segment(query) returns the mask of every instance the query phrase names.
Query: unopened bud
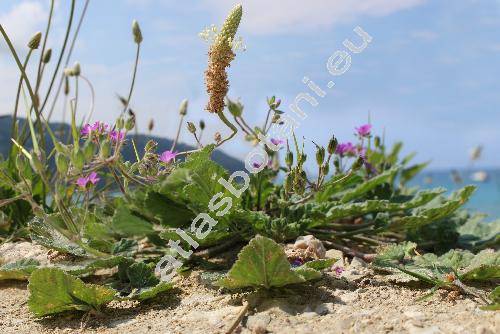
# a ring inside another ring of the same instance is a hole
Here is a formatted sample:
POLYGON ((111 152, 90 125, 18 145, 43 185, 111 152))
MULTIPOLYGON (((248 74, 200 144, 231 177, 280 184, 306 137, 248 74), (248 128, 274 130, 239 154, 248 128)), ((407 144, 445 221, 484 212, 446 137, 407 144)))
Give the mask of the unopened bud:
POLYGON ((216 132, 214 136, 214 139, 216 143, 220 143, 222 141, 222 137, 220 133, 218 132, 216 132))
POLYGON ((355 161, 351 167, 352 170, 355 171, 359 170, 363 165, 364 163, 364 158, 362 157, 358 157, 356 161, 355 161))
POLYGON ((109 139, 105 139, 101 144, 100 146, 100 150, 99 154, 100 158, 105 159, 106 159, 110 156, 111 152, 111 143, 109 139))
POLYGON ((152 119, 151 118, 148 124, 148 131, 151 132, 154 128, 154 120, 152 119))
POLYGON ((184 99, 181 103, 179 110, 180 115, 183 116, 187 115, 188 105, 188 100, 186 99, 184 99))
POLYGON ((291 193, 293 189, 293 176, 290 174, 285 178, 284 183, 284 189, 286 193, 291 193))
POLYGON ((77 170, 81 171, 83 168, 85 164, 85 158, 84 154, 81 150, 77 150, 73 152, 73 153, 71 161, 73 165, 77 170))
POLYGON ((332 137, 329 142, 327 149, 329 154, 331 155, 334 154, 338 145, 338 141, 335 136, 332 136, 332 137))
POLYGON ((125 123, 125 128, 127 131, 131 131, 135 126, 135 117, 129 117, 125 123))
POLYGON ((329 171, 329 165, 330 164, 326 163, 321 167, 322 175, 324 176, 328 175, 329 171))
POLYGON ((200 129, 203 130, 205 129, 205 122, 202 120, 200 120, 199 125, 200 129))
POLYGON ((323 147, 318 147, 316 153, 316 161, 319 167, 320 166, 323 164, 325 157, 325 148, 323 147))
POLYGON ((70 91, 69 80, 67 76, 65 76, 64 94, 67 96, 68 94, 69 96, 70 91))
POLYGON ((36 49, 38 49, 39 46, 41 41, 42 34, 41 32, 37 32, 30 40, 28 44, 28 47, 33 50, 36 49))
POLYGON ((374 141, 374 143, 375 147, 379 148, 381 143, 381 140, 379 136, 375 136, 374 141))
POLYGON ((119 130, 123 129, 125 125, 125 121, 123 117, 121 115, 116 121, 116 126, 118 130, 119 130))
POLYGON ((338 171, 340 170, 340 159, 337 155, 334 159, 334 162, 333 162, 337 172, 338 171))
POLYGON ((46 50, 43 55, 42 62, 46 64, 50 62, 52 54, 52 48, 51 50, 50 48, 46 50))
POLYGON ((72 70, 73 71, 73 75, 75 76, 79 76, 81 73, 81 67, 79 62, 75 62, 72 70))
POLYGON ((136 21, 138 20, 133 20, 132 27, 132 29, 134 40, 135 43, 140 44, 143 40, 143 38, 141 30, 138 22, 136 21))
POLYGON ((193 134, 197 133, 196 132, 196 125, 195 127, 194 123, 190 122, 187 122, 187 127, 189 132, 193 134))
POLYGON ((91 139, 91 137, 88 138, 90 139, 86 142, 83 150, 84 150, 85 161, 89 163, 92 159, 94 155, 94 152, 96 147, 94 143, 91 139))
POLYGON ((302 154, 299 154, 298 160, 298 164, 303 165, 307 159, 307 155, 304 153, 300 153, 302 154))
POLYGON ((69 168, 68 159, 64 155, 60 153, 56 153, 55 160, 57 169, 60 175, 66 175, 67 172, 69 168))
POLYGON ((235 117, 239 117, 242 115, 243 109, 244 108, 242 104, 239 101, 235 102, 231 100, 228 98, 226 98, 226 102, 229 112, 235 117))
POLYGON ((44 172, 44 166, 39 155, 34 152, 31 153, 31 158, 30 162, 33 169, 34 170, 40 174, 44 172))
POLYGON ((293 158, 293 153, 289 150, 288 150, 285 157, 285 163, 290 170, 293 164, 294 156, 293 158))

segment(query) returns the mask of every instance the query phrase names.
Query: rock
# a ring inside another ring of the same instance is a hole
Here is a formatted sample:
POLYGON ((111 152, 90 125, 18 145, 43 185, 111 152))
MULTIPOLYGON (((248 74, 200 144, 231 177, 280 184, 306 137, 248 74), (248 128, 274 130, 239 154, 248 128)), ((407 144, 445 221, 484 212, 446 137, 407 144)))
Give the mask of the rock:
POLYGON ((359 297, 358 292, 347 292, 349 293, 342 294, 338 296, 341 301, 346 304, 350 303, 358 299, 359 297))
POLYGON ((424 313, 415 311, 405 311, 404 314, 407 317, 414 320, 421 321, 425 320, 425 317, 424 313))
POLYGON ((325 258, 329 259, 333 259, 342 260, 343 258, 343 252, 338 250, 332 249, 328 249, 325 254, 325 258))
POLYGON ((325 315, 331 313, 333 313, 334 309, 334 304, 332 303, 324 303, 317 305, 316 308, 315 307, 314 312, 320 315, 325 315))
POLYGON ((246 327, 252 331, 254 333, 265 333, 268 326, 271 320, 271 318, 269 314, 265 313, 260 313, 253 315, 249 316, 246 323, 246 327))
POLYGON ((326 250, 322 242, 318 239, 312 235, 305 235, 307 236, 302 236, 298 237, 293 246, 294 249, 304 249, 309 251, 313 253, 317 259, 320 259, 325 258, 326 250))
POLYGON ((39 245, 28 242, 18 242, 14 243, 8 242, 0 245, 0 265, 6 263, 10 263, 15 262, 22 259, 29 259, 29 258, 37 260, 42 264, 48 264, 49 262, 47 255, 47 249, 39 245))
POLYGON ((407 323, 406 322, 405 327, 408 331, 409 334, 442 334, 443 332, 437 326, 423 327, 415 326, 415 325, 411 323, 407 323))
POLYGON ((354 257, 351 262, 349 268, 356 269, 367 268, 368 266, 368 264, 363 260, 357 257, 354 257))

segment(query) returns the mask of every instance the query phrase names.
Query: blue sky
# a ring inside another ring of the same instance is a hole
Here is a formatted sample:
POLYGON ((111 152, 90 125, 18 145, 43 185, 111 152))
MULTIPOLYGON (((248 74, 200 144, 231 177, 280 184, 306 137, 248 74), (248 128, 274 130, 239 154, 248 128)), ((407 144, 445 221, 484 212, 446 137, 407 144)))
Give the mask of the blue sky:
MULTIPOLYGON (((274 94, 282 98, 285 111, 298 93, 308 91, 302 80, 305 75, 323 87, 332 79, 326 68, 327 59, 337 50, 343 49, 342 42, 346 37, 355 41, 354 27, 360 26, 374 38, 364 53, 354 55, 350 70, 335 81, 336 85, 316 108, 304 108, 310 116, 301 124, 298 134, 306 138, 311 148, 310 140, 326 143, 333 132, 343 141, 352 140, 353 127, 366 122, 369 112, 376 132, 385 130, 387 141, 404 140, 407 152, 417 151, 420 161, 432 159, 432 168, 467 167, 469 150, 480 143, 485 146, 481 166, 500 166, 500 35, 500 2, 496 0, 399 0, 348 0, 274 1, 243 1, 244 13, 241 32, 248 50, 239 53, 230 70, 231 86, 229 97, 241 97, 249 123, 261 123, 265 117, 265 98, 274 94)), ((156 123, 154 134, 173 137, 178 122, 177 109, 181 100, 187 98, 190 102, 188 119, 196 122, 203 117, 210 128, 206 140, 217 130, 222 129, 217 119, 203 110, 206 100, 203 78, 206 62, 207 44, 196 35, 207 25, 219 24, 235 2, 226 0, 173 1, 159 0, 124 0, 102 1, 91 0, 88 14, 73 59, 82 62, 82 71, 96 86, 96 118, 111 122, 120 112, 115 93, 126 94, 135 50, 129 26, 134 18, 140 22, 144 39, 136 92, 131 104, 138 114, 138 124, 143 131, 149 119, 154 118, 156 123)), ((23 46, 34 32, 43 29, 49 1, 21 0, 1 0, 0 5, 0 21, 12 36, 21 53, 25 52, 23 46)), ((0 41, 0 114, 10 114, 17 80, 14 64, 5 49, 5 44, 0 41)), ((55 47, 62 37, 69 1, 58 1, 53 33, 48 44, 55 47)), ((227 146, 225 150, 241 158, 252 148, 239 139, 227 146)), ((82 117, 89 103, 88 90, 82 86, 82 117)), ((190 137, 185 133, 183 139, 190 142, 190 137)), ((58 109, 55 119, 62 119, 58 109)), ((84 1, 78 0, 79 11, 84 1)))

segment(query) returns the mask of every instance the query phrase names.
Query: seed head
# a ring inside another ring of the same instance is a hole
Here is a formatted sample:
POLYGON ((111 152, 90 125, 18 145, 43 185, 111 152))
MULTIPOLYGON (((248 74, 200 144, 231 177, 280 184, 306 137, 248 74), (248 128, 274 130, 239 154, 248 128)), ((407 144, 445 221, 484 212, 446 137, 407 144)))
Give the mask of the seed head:
POLYGON ((200 120, 199 125, 199 126, 202 131, 205 129, 205 125, 206 126, 204 121, 202 120, 200 120))
POLYGON ((133 20, 132 27, 132 31, 134 39, 134 41, 136 44, 140 44, 143 40, 143 38, 141 30, 138 22, 136 21, 138 20, 133 20))
POLYGON ((219 113, 223 112, 225 105, 224 99, 229 89, 229 84, 226 70, 235 56, 231 46, 242 17, 242 5, 237 5, 229 14, 220 31, 217 35, 214 42, 209 50, 209 57, 208 68, 205 73, 205 78, 207 89, 209 96, 209 101, 206 108, 209 112, 215 113, 219 113))
POLYGON ((188 105, 188 100, 186 99, 184 99, 181 103, 179 110, 180 115, 184 116, 187 115, 188 105))
POLYGON ((154 128, 154 119, 150 119, 150 120, 148 124, 148 131, 151 132, 154 128))
POLYGON ((220 133, 221 132, 216 132, 214 136, 214 139, 217 144, 221 142, 222 141, 222 137, 220 133))
POLYGON ((28 47, 33 50, 38 49, 41 40, 42 34, 41 32, 37 32, 30 40, 28 44, 28 47))
POLYGON ((190 122, 187 122, 187 127, 189 132, 193 134, 197 133, 196 132, 196 125, 195 127, 194 123, 190 122))
POLYGON ((52 54, 52 49, 48 48, 50 49, 47 49, 44 53, 42 60, 42 62, 46 64, 50 62, 52 54))

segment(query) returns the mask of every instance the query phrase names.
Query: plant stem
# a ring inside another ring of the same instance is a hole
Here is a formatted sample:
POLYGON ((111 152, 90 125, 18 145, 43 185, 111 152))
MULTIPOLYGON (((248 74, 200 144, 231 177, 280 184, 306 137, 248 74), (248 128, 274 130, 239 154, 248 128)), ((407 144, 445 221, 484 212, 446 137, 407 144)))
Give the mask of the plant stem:
MULTIPOLYGON (((19 79, 18 87, 16 96, 15 105, 13 113, 13 117, 11 129, 11 137, 14 138, 14 133, 17 120, 18 110, 19 103, 21 90, 23 81, 23 78, 22 73, 19 79)), ((24 62, 23 67, 26 70, 29 60, 33 51, 33 49, 29 49, 29 50, 24 62)), ((19 138, 15 138, 16 140, 19 138)))
POLYGON ((170 151, 172 151, 173 152, 178 142, 180 135, 184 118, 184 115, 181 115, 181 116, 175 138, 170 149, 170 151))
POLYGON ((37 94, 41 83, 43 73, 42 64, 47 42, 48 37, 52 21, 54 6, 55 1, 51 0, 51 2, 48 20, 44 36, 44 38, 40 55, 37 72, 37 79, 36 84, 35 91, 37 94))
POLYGON ((217 147, 221 146, 224 143, 230 140, 236 135, 238 131, 236 127, 227 119, 223 112, 224 111, 221 111, 217 113, 217 114, 224 124, 229 127, 232 131, 232 134, 217 144, 217 147))
POLYGON ((138 66, 139 59, 140 55, 140 43, 137 43, 137 47, 135 60, 134 65, 132 80, 127 100, 123 110, 122 114, 126 112, 128 109, 132 95, 135 84, 136 77, 138 66))

